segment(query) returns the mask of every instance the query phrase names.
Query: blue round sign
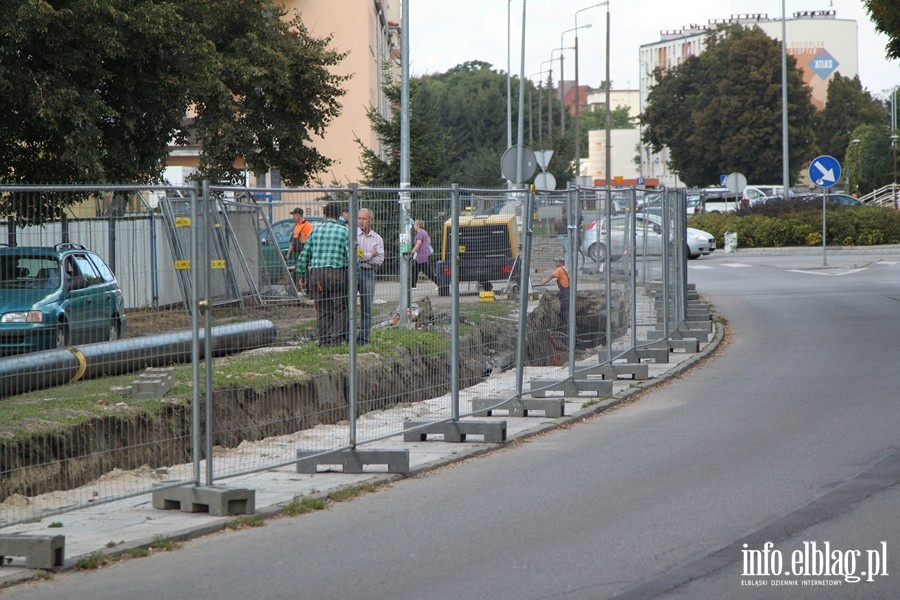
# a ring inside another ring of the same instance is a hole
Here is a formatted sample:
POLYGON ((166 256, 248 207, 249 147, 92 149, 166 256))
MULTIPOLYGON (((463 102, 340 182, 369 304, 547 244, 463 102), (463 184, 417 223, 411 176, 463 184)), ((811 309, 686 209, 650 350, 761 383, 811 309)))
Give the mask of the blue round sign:
POLYGON ((829 188, 836 184, 840 180, 841 174, 841 165, 834 157, 827 155, 822 155, 817 157, 811 162, 808 170, 811 181, 818 187, 829 188))

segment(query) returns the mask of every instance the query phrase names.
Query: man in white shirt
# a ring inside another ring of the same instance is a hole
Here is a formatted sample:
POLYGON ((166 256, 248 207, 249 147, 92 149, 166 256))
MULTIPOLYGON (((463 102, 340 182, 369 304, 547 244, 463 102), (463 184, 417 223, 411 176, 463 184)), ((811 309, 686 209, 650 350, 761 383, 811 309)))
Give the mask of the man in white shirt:
POLYGON ((371 229, 374 222, 374 212, 367 208, 361 208, 358 213, 357 220, 358 224, 357 233, 357 238, 359 262, 359 287, 361 316, 357 344, 364 345, 370 343, 370 334, 372 323, 372 306, 374 298, 375 278, 375 268, 384 262, 384 243, 382 237, 371 229))

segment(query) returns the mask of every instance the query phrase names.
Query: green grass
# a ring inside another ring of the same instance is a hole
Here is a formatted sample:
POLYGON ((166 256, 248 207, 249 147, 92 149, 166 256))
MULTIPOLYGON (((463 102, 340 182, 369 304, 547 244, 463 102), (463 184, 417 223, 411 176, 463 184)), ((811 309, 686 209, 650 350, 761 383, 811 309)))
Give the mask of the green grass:
POLYGON ((235 530, 257 527, 261 527, 265 525, 265 520, 263 516, 259 514, 255 514, 253 515, 241 515, 225 523, 225 527, 228 529, 235 530))
POLYGON ((353 486, 334 491, 328 494, 328 499, 335 502, 340 502, 347 501, 360 496, 371 492, 375 490, 376 486, 369 484, 363 484, 358 486, 353 486))
POLYGON ((294 497, 280 512, 281 515, 291 517, 309 513, 325 509, 327 504, 326 499, 316 498, 308 498, 294 497))
POLYGON ((100 551, 96 551, 88 555, 81 558, 76 562, 76 567, 80 570, 92 570, 100 568, 108 564, 110 559, 100 551))

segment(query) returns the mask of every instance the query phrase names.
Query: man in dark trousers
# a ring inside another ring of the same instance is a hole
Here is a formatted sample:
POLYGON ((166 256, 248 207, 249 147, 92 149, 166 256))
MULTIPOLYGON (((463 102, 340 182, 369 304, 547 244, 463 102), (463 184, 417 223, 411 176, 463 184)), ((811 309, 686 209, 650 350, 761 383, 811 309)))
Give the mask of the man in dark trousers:
POLYGON ((555 268, 539 285, 545 285, 554 279, 556 279, 559 291, 560 311, 561 324, 564 328, 568 326, 569 302, 570 285, 569 276, 569 272, 566 266, 564 257, 561 256, 554 258, 555 268))
POLYGON ((324 222, 313 228, 298 258, 296 269, 302 285, 307 278, 310 295, 314 302, 317 314, 318 345, 325 347, 336 346, 347 342, 349 327, 349 291, 348 286, 349 248, 349 235, 347 227, 339 224, 338 219, 341 215, 341 206, 336 203, 328 203, 323 210, 324 222))

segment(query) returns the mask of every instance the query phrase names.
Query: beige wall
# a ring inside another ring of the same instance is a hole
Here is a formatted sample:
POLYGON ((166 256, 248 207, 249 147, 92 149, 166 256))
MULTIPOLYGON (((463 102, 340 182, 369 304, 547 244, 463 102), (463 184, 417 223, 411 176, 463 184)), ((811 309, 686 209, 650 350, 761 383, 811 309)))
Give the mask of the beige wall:
POLYGON ((334 181, 342 184, 358 181, 360 177, 359 147, 354 141, 357 136, 369 148, 378 150, 378 144, 366 116, 367 107, 375 106, 385 114, 388 109, 381 95, 382 65, 390 56, 391 47, 400 45, 399 30, 392 34, 387 28, 387 21, 400 22, 400 0, 283 0, 291 17, 295 11, 300 12, 303 22, 313 37, 333 36, 331 47, 338 51, 350 53, 335 72, 344 75, 353 75, 345 85, 346 95, 341 99, 342 114, 329 126, 323 138, 314 138, 317 149, 335 162, 329 171, 315 176, 328 186, 334 181), (383 17, 376 8, 377 3, 382 7, 383 17))

